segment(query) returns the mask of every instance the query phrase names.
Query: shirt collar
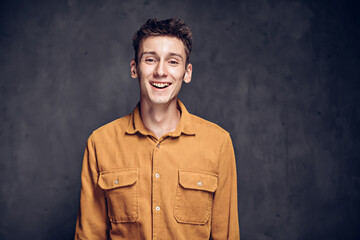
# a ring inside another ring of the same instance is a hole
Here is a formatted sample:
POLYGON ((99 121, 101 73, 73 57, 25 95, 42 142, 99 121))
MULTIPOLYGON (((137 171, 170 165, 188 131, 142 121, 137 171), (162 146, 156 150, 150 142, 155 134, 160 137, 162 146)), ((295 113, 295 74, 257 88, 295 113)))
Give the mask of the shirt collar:
MULTIPOLYGON (((191 124, 191 121, 190 114, 185 107, 183 103, 179 100, 177 100, 177 106, 181 113, 181 117, 177 127, 176 128, 173 132, 166 134, 167 135, 173 137, 178 137, 182 134, 191 135, 195 135, 195 130, 193 124, 191 124)), ((140 116, 140 111, 139 107, 140 105, 139 102, 132 113, 131 113, 128 126, 126 130, 126 133, 130 134, 134 134, 138 132, 142 134, 143 135, 154 135, 152 132, 145 128, 145 127, 140 116)))

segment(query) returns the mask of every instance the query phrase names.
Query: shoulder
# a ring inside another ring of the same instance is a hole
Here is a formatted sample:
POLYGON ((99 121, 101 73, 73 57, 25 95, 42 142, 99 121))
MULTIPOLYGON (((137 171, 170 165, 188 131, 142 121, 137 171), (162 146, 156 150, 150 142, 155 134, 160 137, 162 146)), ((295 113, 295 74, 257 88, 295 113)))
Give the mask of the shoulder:
POLYGON ((204 119, 195 115, 191 114, 189 116, 189 124, 191 124, 191 129, 194 130, 195 136, 195 140, 194 144, 196 144, 198 149, 202 149, 205 150, 208 156, 219 156, 228 150, 231 150, 232 144, 231 138, 229 132, 224 129, 217 124, 204 119))
POLYGON ((221 138, 219 139, 229 138, 230 135, 229 132, 224 129, 217 124, 209 121, 193 114, 189 114, 189 119, 190 119, 189 123, 191 126, 196 132, 196 134, 205 135, 203 136, 209 137, 211 136, 221 138))
POLYGON ((130 114, 123 117, 114 120, 98 128, 93 131, 90 137, 91 138, 95 141, 98 140, 110 139, 115 137, 119 135, 120 134, 124 134, 129 123, 131 116, 130 114))

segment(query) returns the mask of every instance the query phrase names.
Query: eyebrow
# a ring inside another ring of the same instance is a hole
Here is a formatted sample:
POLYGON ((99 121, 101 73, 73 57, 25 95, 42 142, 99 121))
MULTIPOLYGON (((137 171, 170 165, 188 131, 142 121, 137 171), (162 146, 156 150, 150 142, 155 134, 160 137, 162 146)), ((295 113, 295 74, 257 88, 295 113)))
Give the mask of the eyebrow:
MULTIPOLYGON (((147 51, 145 52, 144 52, 141 54, 139 59, 140 59, 144 56, 142 55, 157 55, 155 51, 147 51)), ((182 61, 183 59, 183 57, 179 54, 171 52, 170 53, 169 55, 173 57, 177 57, 181 58, 182 61)))
POLYGON ((180 59, 183 60, 183 58, 180 54, 174 53, 170 53, 170 56, 182 58, 180 59))

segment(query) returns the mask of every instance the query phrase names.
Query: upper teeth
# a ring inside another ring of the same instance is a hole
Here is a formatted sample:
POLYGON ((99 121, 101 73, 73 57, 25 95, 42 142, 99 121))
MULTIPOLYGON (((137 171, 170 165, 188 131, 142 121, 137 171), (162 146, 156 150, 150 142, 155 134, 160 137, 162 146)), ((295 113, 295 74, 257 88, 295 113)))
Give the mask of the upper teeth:
POLYGON ((169 83, 152 83, 153 86, 160 87, 165 87, 169 86, 169 83))

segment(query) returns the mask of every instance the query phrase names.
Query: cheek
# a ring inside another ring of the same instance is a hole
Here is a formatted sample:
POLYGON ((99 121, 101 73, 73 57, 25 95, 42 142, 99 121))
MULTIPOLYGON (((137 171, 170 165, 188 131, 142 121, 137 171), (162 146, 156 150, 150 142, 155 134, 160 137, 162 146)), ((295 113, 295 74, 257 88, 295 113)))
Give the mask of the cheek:
POLYGON ((148 75, 146 71, 146 69, 140 68, 142 69, 138 68, 137 71, 137 73, 139 81, 143 82, 146 78, 147 74, 148 75))
POLYGON ((175 69, 168 72, 177 80, 183 80, 183 79, 185 72, 186 71, 182 71, 176 70, 175 69))

